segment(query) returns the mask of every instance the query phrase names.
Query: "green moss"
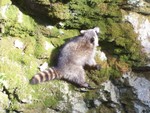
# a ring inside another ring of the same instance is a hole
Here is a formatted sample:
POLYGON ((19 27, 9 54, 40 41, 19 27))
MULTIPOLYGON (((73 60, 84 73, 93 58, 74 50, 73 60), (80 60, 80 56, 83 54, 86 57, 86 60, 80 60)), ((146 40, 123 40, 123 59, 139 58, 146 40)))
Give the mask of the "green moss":
POLYGON ((23 39, 24 41, 25 48, 24 49, 25 54, 29 55, 33 55, 35 50, 36 41, 35 37, 29 37, 31 36, 27 37, 23 39))
POLYGON ((98 86, 103 82, 109 79, 110 73, 108 68, 104 68, 106 69, 101 69, 101 71, 96 70, 92 71, 89 73, 87 73, 88 78, 89 76, 90 81, 91 81, 93 82, 89 84, 93 84, 93 83, 98 86))
POLYGON ((104 105, 102 105, 98 107, 97 110, 98 113, 115 113, 116 112, 115 109, 108 107, 110 106, 104 105))
POLYGON ((25 37, 31 36, 35 35, 33 33, 35 29, 36 25, 35 21, 30 17, 27 15, 26 15, 19 10, 15 5, 10 5, 6 11, 7 22, 6 20, 5 23, 5 32, 6 36, 8 34, 12 36, 24 38, 25 37))
POLYGON ((52 18, 57 18, 55 19, 64 20, 72 18, 71 17, 70 10, 69 12, 68 6, 65 5, 61 3, 53 3, 52 8, 50 10, 48 15, 52 18))
POLYGON ((50 107, 48 108, 56 109, 56 106, 59 102, 60 101, 63 99, 62 96, 63 95, 59 90, 59 88, 56 88, 58 85, 57 81, 50 81, 53 83, 48 83, 48 82, 37 85, 34 85, 30 86, 32 87, 32 93, 31 93, 33 97, 32 100, 32 104, 26 108, 31 108, 33 109, 39 107, 44 109, 50 107), (37 92, 38 90, 38 94, 37 92))
MULTIPOLYGON (((95 26, 99 26, 101 22, 105 23, 105 20, 108 18, 112 18, 116 21, 120 21, 121 19, 121 12, 117 4, 112 2, 108 3, 102 0, 102 1, 93 0, 91 1, 82 0, 80 1, 75 1, 73 0, 68 4, 71 11, 74 14, 73 17, 65 22, 66 23, 66 27, 76 28, 81 29, 91 28, 95 26)), ((103 30, 103 27, 102 28, 103 30)))
POLYGON ((9 20, 4 24, 6 24, 5 31, 4 35, 5 34, 6 35, 10 35, 14 37, 25 38, 33 35, 33 31, 31 30, 30 30, 24 26, 23 26, 19 23, 15 21, 9 20))
POLYGON ((22 53, 21 50, 18 49, 13 46, 13 41, 15 41, 10 39, 12 38, 6 38, 8 39, 4 39, 0 42, 1 44, 0 50, 1 52, 1 56, 3 57, 7 57, 11 60, 17 61, 21 59, 22 54, 20 53, 22 53), (8 47, 9 45, 9 49, 5 47, 8 47))
MULTIPOLYGON (((2 79, 0 75, 0 80, 4 81, 0 83, 0 90, 3 85, 6 85, 8 90, 10 94, 10 104, 9 108, 7 105, 6 109, 11 111, 15 110, 19 110, 23 108, 34 108, 32 109, 39 107, 39 106, 44 109, 48 107, 55 107, 60 100, 62 99, 62 95, 59 91, 59 89, 52 91, 51 90, 56 88, 51 88, 52 85, 42 85, 41 87, 41 84, 34 87, 29 84, 29 80, 38 70, 37 68, 39 64, 37 63, 42 62, 36 58, 45 58, 49 59, 51 52, 53 48, 51 48, 47 50, 45 50, 45 42, 51 42, 49 37, 53 35, 53 37, 56 36, 57 42, 59 42, 59 45, 56 44, 56 42, 52 42, 55 43, 58 47, 63 44, 66 37, 64 36, 61 43, 59 41, 57 37, 59 37, 63 35, 59 33, 59 29, 55 29, 59 36, 54 35, 56 34, 45 35, 40 29, 38 33, 35 30, 36 25, 34 21, 29 17, 23 14, 23 23, 19 24, 16 20, 17 18, 17 14, 19 10, 17 9, 13 6, 7 11, 7 16, 8 16, 10 12, 17 11, 4 23, 6 27, 3 39, 1 40, 0 41, 0 50, 1 52, 0 59, 2 63, 0 65, 0 73, 3 73, 2 79), (17 39, 18 39, 23 43, 25 47, 22 51, 22 49, 15 48, 13 42, 17 39), (19 100, 18 99, 22 100, 26 102, 28 103, 26 104, 21 104, 19 100), (15 96, 14 93, 14 89, 15 89, 17 88, 16 92, 15 90, 15 96), (33 100, 38 100, 39 102, 38 103, 33 100), (17 100, 16 95, 19 95, 17 100), (24 22, 25 20, 27 23, 24 22), (47 37, 44 36, 49 36, 47 37), (55 94, 52 93, 54 92, 55 94)), ((64 34, 69 38, 68 34, 64 34)), ((71 32, 67 31, 65 31, 69 33, 71 32)))
POLYGON ((34 31, 34 30, 36 26, 36 24, 33 18, 32 18, 28 15, 26 15, 21 12, 19 13, 22 13, 22 22, 21 26, 22 26, 28 30, 30 31, 34 31))
POLYGON ((7 4, 11 4, 11 0, 1 0, 0 2, 0 6, 3 6, 7 4))
POLYGON ((141 47, 139 41, 137 39, 137 34, 135 33, 131 24, 125 22, 117 23, 113 20, 111 19, 107 19, 107 24, 108 30, 106 34, 106 38, 101 42, 102 50, 107 51, 111 57, 115 57, 119 60, 126 62, 130 64, 130 66, 137 65, 142 65, 145 57, 144 58, 144 54, 142 55, 140 51, 141 49, 141 47), (110 48, 114 48, 115 49, 110 49, 110 48), (108 49, 109 47, 109 51, 108 49))
POLYGON ((44 36, 43 38, 40 34, 40 37, 39 35, 36 41, 37 43, 35 49, 35 56, 38 58, 44 58, 45 56, 44 55, 46 54, 44 54, 46 50, 45 51, 44 43, 45 45, 45 41, 44 36))
POLYGON ((50 38, 50 42, 56 47, 60 47, 62 45, 68 40, 71 38, 73 38, 73 37, 78 35, 79 34, 78 30, 69 30, 59 29, 59 31, 63 32, 63 34, 59 33, 60 34, 56 36, 58 37, 54 37, 50 38))
POLYGON ((50 3, 50 1, 48 0, 38 0, 35 2, 41 3, 39 4, 49 5, 50 3))
MULTIPOLYGON (((1 108, 2 108, 7 109, 9 106, 9 100, 7 95, 1 92, 0 93, 0 104, 1 108)), ((2 109, 1 110, 1 112, 3 112, 2 109)))
MULTIPOLYGON (((63 100, 62 96, 64 95, 60 92, 59 81, 52 81, 49 83, 44 83, 37 85, 29 85, 29 79, 40 70, 38 70, 39 63, 52 58, 58 53, 58 49, 55 49, 53 52, 54 47, 58 48, 68 40, 72 37, 79 35, 79 30, 99 26, 102 32, 99 37, 100 43, 101 48, 107 53, 108 61, 96 61, 103 66, 101 70, 95 70, 87 73, 87 78, 92 86, 99 87, 101 83, 111 78, 121 77, 122 73, 127 71, 132 65, 140 65, 142 56, 140 50, 141 48, 139 43, 136 38, 138 36, 134 32, 131 24, 121 21, 121 12, 119 8, 119 4, 123 0, 83 0, 75 1, 77 0, 66 1, 64 5, 62 1, 53 0, 51 9, 49 6, 49 1, 45 0, 37 0, 36 3, 44 4, 44 8, 49 10, 45 10, 47 15, 55 20, 54 27, 53 29, 48 29, 41 23, 36 23, 31 17, 20 12, 18 8, 13 5, 8 7, 8 10, 6 11, 7 21, 4 21, 5 29, 4 37, 0 42, 0 52, 1 50, 0 59, 0 91, 3 86, 7 86, 8 90, 10 93, 10 107, 6 106, 6 108, 12 111, 15 109, 21 110, 24 108, 26 113, 29 109, 29 112, 34 111, 43 110, 46 108, 51 108, 55 109, 58 103, 63 100), (19 39, 24 43, 25 47, 23 50, 14 47, 13 43, 15 39, 19 39), (17 87, 15 94, 19 96, 19 99, 27 102, 27 104, 21 104, 13 94, 17 87), (45 48, 45 43, 46 41, 55 46, 53 47, 47 50, 45 48), (63 29, 59 29, 56 27, 61 20, 64 24, 63 29), (18 23, 18 14, 22 14, 22 23, 18 23)), ((95 89, 94 91, 90 91, 85 94, 85 101, 89 104, 89 108, 93 108, 93 101, 99 95, 95 89)), ((94 111, 99 112, 113 112, 113 110, 108 109, 107 104, 99 107, 94 111)), ((23 2, 21 6, 23 7, 23 2)), ((20 3, 23 1, 19 1, 20 3)), ((49 21, 45 24, 49 23, 49 21)), ((54 62, 57 60, 53 60, 54 62)))
MULTIPOLYGON (((25 54, 24 55, 23 50, 16 48, 15 48, 13 44, 16 39, 7 38, 2 40, 0 49, 1 51, 1 56, 4 57, 8 58, 12 61, 20 63, 25 65, 29 65, 31 61, 33 61, 34 58, 35 57, 30 54, 25 54), (9 48, 10 49, 6 48, 9 44, 9 48)), ((30 51, 33 52, 33 51, 34 50, 30 51)))
POLYGON ((51 37, 56 38, 60 35, 59 30, 58 28, 54 27, 51 29, 47 28, 44 26, 38 26, 36 29, 36 34, 41 34, 47 37, 51 37))
POLYGON ((18 86, 22 83, 21 80, 22 77, 21 76, 23 72, 22 68, 21 70, 21 65, 20 65, 17 63, 15 63, 6 59, 5 58, 6 61, 2 63, 1 63, 0 67, 2 69, 0 71, 4 73, 5 75, 5 77, 7 77, 8 86, 11 87, 16 86, 16 88, 18 84, 18 86))
POLYGON ((18 9, 15 5, 10 5, 6 12, 6 17, 9 17, 10 20, 17 20, 19 10, 18 9))
MULTIPOLYGON (((8 109, 12 111, 18 109, 20 109, 21 106, 26 106, 26 108, 33 106, 32 108, 34 108, 38 106, 39 105, 44 108, 46 107, 53 106, 53 107, 57 104, 58 100, 56 99, 60 99, 60 95, 57 94, 59 94, 56 90, 56 98, 55 96, 51 96, 48 94, 53 93, 49 88, 48 92, 45 88, 46 87, 50 87, 47 83, 47 85, 38 85, 34 87, 30 85, 29 84, 29 80, 37 71, 37 60, 33 57, 35 56, 29 56, 26 54, 25 54, 22 56, 24 57, 18 56, 22 59, 18 58, 11 57, 11 60, 7 55, 11 50, 7 52, 1 51, 2 53, 0 57, 0 61, 1 59, 2 61, 0 65, 0 72, 4 73, 0 79, 1 81, 3 77, 5 79, 6 79, 7 84, 5 83, 8 89, 7 90, 9 91, 11 99, 10 100, 11 104, 8 109), (32 101, 35 99, 36 101, 36 99, 40 101, 39 104, 34 105, 34 103, 30 104, 20 104, 20 103, 15 96, 16 95, 19 95, 20 100, 28 101, 32 101), (15 87, 16 88, 18 89, 15 91, 15 95, 14 95, 13 95, 15 87), (48 93, 44 93, 43 95, 43 91, 48 93), (37 92, 38 90, 38 94, 37 92)), ((1 49, 2 49, 1 47, 5 45, 5 44, 8 40, 5 43, 4 39, 2 44, 0 48, 1 49)))
POLYGON ((12 110, 21 108, 20 107, 20 103, 15 95, 19 95, 19 99, 22 100, 27 98, 30 96, 32 89, 32 88, 28 86, 29 82, 27 76, 30 77, 34 75, 32 74, 35 73, 36 68, 37 70, 36 60, 33 56, 29 56, 25 54, 23 56, 22 52, 23 51, 18 49, 14 47, 13 46, 13 40, 16 40, 12 38, 6 38, 6 37, 0 42, 1 44, 0 49, 1 53, 0 58, 1 61, 0 66, 0 72, 3 73, 2 78, 2 85, 6 87, 9 93, 9 100, 11 104, 10 105, 7 109, 12 110), (17 87, 17 89, 14 93, 14 88, 15 90, 17 87), (8 46, 9 44, 9 48, 8 50, 8 46), (29 75, 26 76, 26 74, 27 74, 29 75))

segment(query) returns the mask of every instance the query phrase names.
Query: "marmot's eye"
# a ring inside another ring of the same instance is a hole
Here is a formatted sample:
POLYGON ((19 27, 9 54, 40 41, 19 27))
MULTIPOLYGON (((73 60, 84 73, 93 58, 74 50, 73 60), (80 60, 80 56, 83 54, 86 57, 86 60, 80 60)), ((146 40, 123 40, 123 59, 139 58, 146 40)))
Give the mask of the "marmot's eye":
POLYGON ((92 43, 94 42, 94 38, 92 37, 90 40, 91 44, 92 43))

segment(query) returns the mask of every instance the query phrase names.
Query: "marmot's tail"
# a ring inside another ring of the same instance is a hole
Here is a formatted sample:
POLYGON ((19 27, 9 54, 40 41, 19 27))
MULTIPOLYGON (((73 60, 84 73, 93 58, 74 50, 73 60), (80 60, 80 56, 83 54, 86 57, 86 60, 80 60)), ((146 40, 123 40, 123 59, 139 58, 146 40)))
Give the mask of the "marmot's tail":
POLYGON ((61 76, 54 67, 50 68, 49 68, 36 74, 37 75, 34 75, 30 81, 30 84, 36 84, 47 81, 55 79, 60 79, 61 77, 61 76))

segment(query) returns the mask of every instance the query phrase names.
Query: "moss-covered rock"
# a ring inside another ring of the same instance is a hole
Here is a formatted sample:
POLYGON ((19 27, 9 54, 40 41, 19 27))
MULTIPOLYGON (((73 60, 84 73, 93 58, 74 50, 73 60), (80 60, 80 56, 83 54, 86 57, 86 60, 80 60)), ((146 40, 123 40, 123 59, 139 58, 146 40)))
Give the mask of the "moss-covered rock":
POLYGON ((101 83, 109 79, 120 77, 124 72, 128 71, 131 66, 136 65, 141 65, 144 58, 140 51, 141 49, 140 43, 137 40, 137 34, 134 32, 131 24, 126 22, 122 21, 122 10, 119 8, 122 4, 123 0, 69 0, 65 1, 61 0, 19 0, 1 0, 0 3, 0 40, 0 101, 0 112, 14 112, 12 111, 21 112, 53 112, 79 112, 83 113, 88 112, 115 112, 114 108, 109 108, 105 101, 101 106, 101 98, 103 98, 99 92, 101 88, 101 83), (39 71, 37 67, 44 62, 48 62, 49 65, 56 63, 56 56, 60 47, 68 40, 72 37, 79 35, 79 30, 91 28, 97 26, 99 26, 101 30, 101 34, 99 36, 100 49, 106 53, 107 59, 106 61, 101 60, 99 55, 96 56, 96 61, 101 64, 102 70, 87 71, 87 81, 93 86, 98 89, 82 93, 73 86, 62 81, 53 81, 44 83, 37 85, 30 85, 29 80, 33 75, 39 71), (21 41, 23 45, 22 47, 15 47, 13 43, 17 40, 21 41))
POLYGON ((4 6, 8 4, 11 4, 12 3, 11 0, 1 0, 0 2, 0 6, 4 6))
MULTIPOLYGON (((21 3, 26 5, 30 3, 31 2, 36 5, 34 10, 31 4, 26 7, 30 7, 34 11, 38 11, 37 7, 41 8, 46 11, 42 14, 43 10, 40 14, 42 15, 43 14, 48 15, 49 18, 54 20, 54 25, 58 25, 60 21, 64 20, 63 21, 64 25, 63 27, 65 28, 78 29, 84 29, 91 28, 95 26, 99 26, 101 29, 102 35, 101 33, 100 41, 102 49, 109 53, 108 49, 109 49, 108 45, 112 45, 111 49, 112 48, 116 48, 115 49, 110 51, 112 52, 109 54, 118 58, 116 59, 127 62, 132 66, 133 65, 140 65, 141 59, 143 57, 140 53, 140 49, 141 50, 140 44, 137 40, 137 36, 133 29, 132 25, 130 23, 124 22, 122 20, 122 11, 119 7, 126 1, 118 0, 114 0, 116 1, 110 0, 104 0, 100 1, 96 0, 89 1, 85 0, 76 1, 72 0, 65 2, 60 0, 56 1, 56 0, 48 2, 43 0, 35 1, 27 0, 29 1, 24 3, 21 3), (131 44, 131 43, 136 42, 135 44, 131 44)), ((48 33, 48 36, 61 37, 62 37, 57 29, 51 29, 50 31, 42 29, 40 30, 44 31, 41 33, 48 33)), ((56 38, 52 39, 53 42, 57 40, 56 38)), ((19 4, 17 1, 15 2, 19 4)), ((21 5, 20 3, 21 7, 24 7, 21 5)))

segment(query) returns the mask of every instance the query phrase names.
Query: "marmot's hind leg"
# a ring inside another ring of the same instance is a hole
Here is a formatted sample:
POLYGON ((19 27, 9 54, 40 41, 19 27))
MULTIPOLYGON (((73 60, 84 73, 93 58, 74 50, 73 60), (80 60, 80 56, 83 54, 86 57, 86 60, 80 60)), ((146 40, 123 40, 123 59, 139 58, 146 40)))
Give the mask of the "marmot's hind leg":
POLYGON ((90 85, 86 82, 85 77, 85 73, 84 69, 78 69, 77 71, 79 72, 74 74, 76 75, 72 75, 74 76, 70 78, 69 81, 76 85, 80 87, 89 88, 90 88, 90 85))

